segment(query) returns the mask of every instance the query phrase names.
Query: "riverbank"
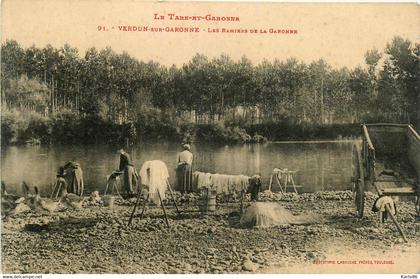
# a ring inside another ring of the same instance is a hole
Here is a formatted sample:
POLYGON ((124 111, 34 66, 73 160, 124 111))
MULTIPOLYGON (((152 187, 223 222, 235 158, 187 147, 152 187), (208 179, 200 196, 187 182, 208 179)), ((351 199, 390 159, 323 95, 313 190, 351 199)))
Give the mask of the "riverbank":
MULTIPOLYGON (((397 217, 409 240, 407 244, 403 242, 391 221, 381 225, 378 216, 366 208, 366 216, 360 220, 355 217, 352 195, 349 191, 335 192, 321 192, 310 194, 262 195, 262 200, 277 202, 295 214, 315 214, 322 217, 322 222, 305 225, 282 225, 269 228, 246 228, 239 225, 238 204, 222 204, 216 213, 204 217, 199 213, 193 199, 178 198, 182 212, 179 219, 173 207, 167 206, 170 228, 166 229, 160 208, 148 207, 144 218, 140 220, 138 211, 130 227, 125 226, 131 213, 133 201, 117 201, 113 208, 89 205, 82 210, 57 212, 47 215, 28 213, 8 218, 2 222, 2 273, 285 273, 289 272, 412 273, 418 270, 420 231, 419 224, 414 222, 415 209, 412 202, 399 202, 397 217), (352 264, 318 264, 326 260, 336 260, 356 261, 352 264), (371 264, 373 260, 383 261, 371 264), (349 253, 358 250, 358 254, 349 253)), ((376 197, 372 194, 368 194, 366 203, 368 209, 376 197)))
POLYGON ((251 143, 260 143, 268 141, 297 141, 320 140, 336 140, 360 137, 360 124, 327 124, 323 125, 310 123, 297 123, 288 121, 278 122, 270 122, 258 124, 244 123, 231 123, 217 122, 210 124, 196 124, 180 119, 166 117, 162 115, 148 116, 142 116, 136 121, 120 124, 102 118, 98 116, 87 116, 83 117, 70 111, 65 111, 48 116, 44 116, 33 112, 27 113, 6 110, 2 112, 1 145, 20 144, 42 144, 46 145, 57 144, 99 144, 104 143, 118 145, 122 144, 152 141, 187 142, 198 142, 220 144, 251 143))

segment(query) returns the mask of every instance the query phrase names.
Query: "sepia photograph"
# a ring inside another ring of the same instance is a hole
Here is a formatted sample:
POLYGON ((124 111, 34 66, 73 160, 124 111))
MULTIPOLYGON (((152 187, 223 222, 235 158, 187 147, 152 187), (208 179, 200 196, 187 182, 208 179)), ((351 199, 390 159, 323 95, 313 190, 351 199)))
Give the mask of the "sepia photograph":
POLYGON ((188 274, 192 277, 202 274, 260 274, 303 274, 307 276, 323 274, 397 274, 398 278, 417 278, 420 268, 420 9, 419 3, 319 3, 103 0, 2 0, 1 5, 1 166, 1 278, 38 278, 63 275, 112 275, 188 274))

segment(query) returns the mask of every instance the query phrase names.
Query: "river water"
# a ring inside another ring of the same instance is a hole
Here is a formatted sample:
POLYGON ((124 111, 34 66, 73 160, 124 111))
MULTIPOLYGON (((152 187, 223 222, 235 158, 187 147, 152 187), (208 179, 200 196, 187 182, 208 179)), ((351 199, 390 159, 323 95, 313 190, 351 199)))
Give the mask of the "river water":
MULTIPOLYGON (((339 141, 337 142, 280 142, 276 143, 215 146, 204 144, 192 144, 192 150, 195 157, 193 169, 212 173, 231 174, 243 174, 247 175, 260 174, 263 178, 263 189, 267 188, 272 170, 276 168, 285 168, 298 171, 294 176, 295 184, 303 186, 303 192, 313 192, 323 190, 343 190, 350 189, 351 161, 352 141, 339 141)), ((59 166, 74 158, 81 164, 84 174, 85 188, 87 193, 96 190, 103 191, 106 184, 106 176, 119 167, 119 155, 115 147, 104 145, 88 146, 13 146, 2 148, 1 153, 1 179, 6 183, 8 192, 20 193, 20 183, 24 180, 32 185, 38 185, 43 195, 49 194, 55 181, 55 175, 59 166)), ((176 157, 180 149, 179 145, 171 143, 149 143, 136 146, 129 150, 136 167, 139 170, 143 162, 150 160, 161 160, 166 163, 169 171, 171 185, 175 184, 175 175, 176 157)), ((279 189, 274 186, 273 190, 279 189)))

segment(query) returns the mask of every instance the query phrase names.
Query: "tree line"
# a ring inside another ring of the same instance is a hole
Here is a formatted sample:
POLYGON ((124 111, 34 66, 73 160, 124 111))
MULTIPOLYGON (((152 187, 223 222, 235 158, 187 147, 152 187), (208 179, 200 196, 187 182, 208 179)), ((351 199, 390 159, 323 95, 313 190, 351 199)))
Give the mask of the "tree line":
POLYGON ((282 61, 276 59, 272 61, 265 60, 255 65, 245 56, 236 62, 224 54, 212 59, 198 53, 182 66, 165 66, 153 61, 144 62, 134 58, 125 52, 117 54, 110 47, 100 50, 91 47, 82 56, 77 49, 67 44, 60 48, 55 48, 50 45, 40 48, 33 46, 24 49, 15 41, 6 41, 1 47, 1 83, 2 111, 33 112, 48 118, 66 112, 82 119, 94 118, 122 125, 129 123, 164 121, 192 123, 221 123, 228 126, 244 126, 254 124, 292 123, 296 125, 325 125, 367 122, 405 122, 420 126, 419 68, 420 46, 400 37, 395 37, 382 52, 375 49, 366 51, 365 65, 350 69, 346 67, 336 69, 321 59, 308 64, 293 58, 282 61))

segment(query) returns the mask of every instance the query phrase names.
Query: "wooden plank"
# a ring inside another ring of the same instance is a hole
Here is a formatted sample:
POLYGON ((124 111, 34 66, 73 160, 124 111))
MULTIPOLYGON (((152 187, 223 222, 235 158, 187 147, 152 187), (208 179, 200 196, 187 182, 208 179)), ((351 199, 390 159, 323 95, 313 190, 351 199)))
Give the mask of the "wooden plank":
POLYGON ((273 176, 274 175, 273 173, 270 177, 269 186, 269 190, 270 192, 272 188, 273 176))
POLYGON ((368 144, 369 149, 375 150, 374 149, 374 148, 368 132, 366 125, 361 126, 363 127, 364 137, 365 137, 368 144))
POLYGON ((379 127, 383 126, 387 127, 385 126, 394 127, 406 127, 410 125, 406 124, 402 124, 388 123, 373 123, 371 124, 364 124, 364 125, 369 127, 370 126, 374 127, 379 126, 379 127))
POLYGON ((408 128, 408 124, 366 124, 367 129, 370 131, 383 134, 383 133, 388 134, 399 133, 403 133, 405 134, 408 128))
POLYGON ((174 194, 173 193, 171 185, 168 180, 167 178, 166 182, 171 196, 177 212, 178 216, 180 216, 180 212, 177 205, 174 194))
POLYGON ((420 141, 420 135, 418 135, 418 134, 411 125, 408 126, 409 132, 410 133, 416 138, 417 138, 418 141, 420 141))
POLYGON ((379 175, 375 181, 376 182, 389 182, 400 183, 405 181, 401 179, 396 178, 398 177, 393 176, 379 175))
POLYGON ((381 195, 382 197, 383 193, 382 190, 379 188, 377 183, 373 183, 374 186, 376 191, 380 197, 381 195))
POLYGON ((411 187, 385 187, 383 186, 388 184, 380 183, 374 183, 374 186, 376 191, 380 196, 384 195, 399 196, 414 196, 416 195, 416 191, 411 187))
POLYGON ((398 187, 394 188, 389 188, 381 189, 383 194, 386 195, 413 195, 415 194, 415 190, 413 188, 409 187, 398 187))
POLYGON ((391 211, 389 204, 386 204, 385 207, 386 212, 387 210, 388 215, 396 226, 399 232, 403 238, 406 243, 408 242, 408 239, 407 239, 405 234, 397 220, 395 218, 391 211))

